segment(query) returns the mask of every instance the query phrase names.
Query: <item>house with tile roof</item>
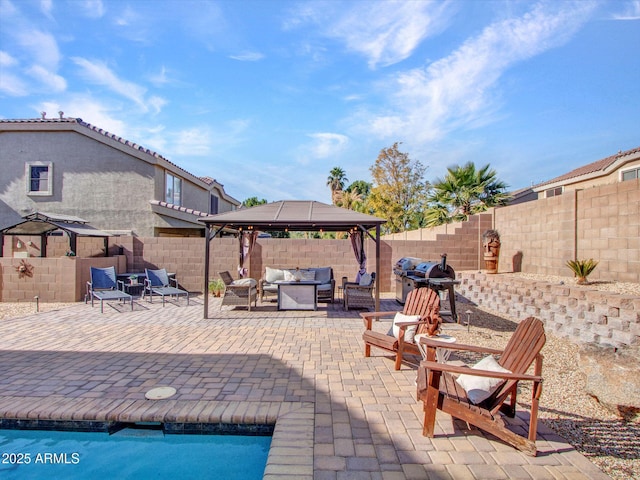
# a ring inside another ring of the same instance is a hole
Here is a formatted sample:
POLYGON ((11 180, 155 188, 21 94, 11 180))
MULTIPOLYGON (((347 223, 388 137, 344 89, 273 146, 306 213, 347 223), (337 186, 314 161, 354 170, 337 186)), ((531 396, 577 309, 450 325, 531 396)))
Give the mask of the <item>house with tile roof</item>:
POLYGON ((533 192, 537 193, 539 198, 547 198, 559 195, 569 191, 580 190, 596 186, 618 182, 633 180, 640 178, 640 146, 596 161, 580 167, 550 180, 536 185, 532 187, 533 192))
POLYGON ((115 234, 141 236, 204 236, 204 226, 198 219, 211 214, 232 211, 240 206, 240 202, 225 192, 223 185, 210 177, 198 177, 188 172, 159 154, 83 121, 79 118, 65 118, 61 111, 59 118, 47 118, 44 114, 38 119, 0 120, 0 228, 15 224, 31 212, 44 211, 83 218, 97 228, 115 234))

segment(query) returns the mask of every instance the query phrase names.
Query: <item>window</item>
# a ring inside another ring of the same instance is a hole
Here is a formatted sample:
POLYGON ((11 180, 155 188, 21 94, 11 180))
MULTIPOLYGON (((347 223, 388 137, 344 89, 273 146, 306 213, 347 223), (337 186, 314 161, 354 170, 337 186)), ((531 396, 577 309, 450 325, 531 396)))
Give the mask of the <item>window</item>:
POLYGON ((173 175, 167 172, 166 176, 166 180, 165 201, 170 204, 181 206, 181 189, 182 191, 181 185, 182 181, 180 178, 173 175))
POLYGON ((622 181, 631 180, 635 179, 640 178, 640 167, 631 170, 623 171, 622 174, 622 181))
POLYGON ((557 187, 555 188, 549 189, 545 191, 545 197, 548 198, 556 196, 561 195, 563 191, 563 187, 557 187))
POLYGON ((210 214, 216 214, 220 212, 218 212, 219 204, 219 198, 216 196, 212 194, 210 198, 210 214))
POLYGON ((27 193, 30 195, 53 195, 53 166, 52 162, 28 162, 26 166, 25 174, 27 183, 27 193))

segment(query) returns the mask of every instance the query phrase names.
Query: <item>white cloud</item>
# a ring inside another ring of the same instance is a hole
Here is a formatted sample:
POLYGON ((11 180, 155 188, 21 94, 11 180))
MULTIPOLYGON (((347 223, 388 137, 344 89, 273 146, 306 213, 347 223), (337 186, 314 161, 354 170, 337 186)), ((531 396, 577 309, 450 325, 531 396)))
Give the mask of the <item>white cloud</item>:
POLYGON ((393 1, 358 2, 334 4, 330 2, 305 2, 293 11, 283 24, 284 29, 300 28, 308 24, 313 24, 319 27, 325 36, 343 41, 348 49, 366 57, 370 68, 395 64, 409 57, 424 39, 439 33, 448 26, 452 11, 451 2, 438 2, 394 0, 393 1))
POLYGON ((53 71, 57 70, 61 57, 57 42, 53 35, 33 29, 21 29, 15 33, 16 39, 21 47, 27 50, 32 56, 35 64, 41 65, 48 69, 53 71))
POLYGON ((595 6, 590 2, 561 2, 556 4, 538 4, 523 16, 504 20, 490 25, 479 35, 468 40, 452 54, 423 68, 407 71, 392 80, 387 87, 390 93, 394 107, 388 112, 370 119, 365 127, 374 133, 387 137, 413 138, 421 143, 440 138, 447 132, 463 126, 470 127, 488 121, 496 108, 492 94, 504 72, 515 64, 562 44, 581 27, 595 6))
POLYGON ((38 65, 34 65, 26 71, 33 78, 40 82, 44 86, 46 91, 57 93, 65 91, 67 87, 67 83, 65 79, 59 75, 46 69, 42 66, 38 65))
POLYGON ((87 17, 92 18, 101 18, 106 13, 105 7, 102 0, 85 0, 77 4, 80 8, 80 9, 87 17))
MULTIPOLYGON (((48 118, 57 117, 57 112, 63 111, 65 117, 80 118, 84 121, 118 136, 124 136, 130 129, 127 124, 118 118, 118 114, 120 113, 119 106, 111 103, 102 102, 88 95, 71 95, 62 100, 63 103, 53 102, 44 102, 36 106, 34 109, 38 114, 42 111, 48 112, 48 118)), ((129 139, 135 141, 134 137, 129 139)))
POLYGON ((200 156, 204 156, 209 154, 211 150, 211 133, 208 127, 194 127, 192 128, 178 131, 172 135, 172 141, 173 145, 172 150, 176 155, 200 156))
POLYGON ((8 53, 0 50, 0 67, 9 67, 17 65, 17 60, 12 56, 8 53))
POLYGON ((246 51, 236 55, 230 55, 229 57, 236 60, 243 61, 257 61, 261 60, 265 57, 262 53, 250 51, 246 51))
POLYGON ((146 112, 151 106, 157 113, 166 102, 159 97, 152 97, 147 101, 145 98, 146 92, 145 88, 132 82, 120 79, 107 65, 99 61, 92 61, 79 57, 72 57, 72 61, 81 68, 84 76, 90 81, 96 84, 105 86, 112 91, 134 102, 146 112))
POLYGON ((8 95, 16 97, 25 96, 29 93, 27 87, 23 81, 12 73, 4 70, 0 76, 0 90, 8 95))
POLYGON ((47 17, 52 19, 53 1, 51 0, 40 0, 40 6, 42 13, 47 17))
POLYGON ((621 13, 612 14, 612 18, 616 20, 640 20, 640 0, 634 0, 625 3, 624 6, 625 8, 621 10, 621 13))
POLYGON ((428 2, 387 1, 383 2, 360 2, 329 28, 329 35, 342 39, 349 49, 365 55, 368 59, 369 68, 374 68, 379 65, 386 66, 397 63, 409 57, 422 40, 441 32, 448 25, 449 11, 448 2, 428 2))
POLYGON ((349 142, 349 137, 341 134, 333 133, 316 133, 307 135, 312 139, 312 143, 304 145, 300 148, 301 156, 300 160, 302 163, 306 163, 311 159, 327 159, 335 156, 344 150, 347 146, 349 142))

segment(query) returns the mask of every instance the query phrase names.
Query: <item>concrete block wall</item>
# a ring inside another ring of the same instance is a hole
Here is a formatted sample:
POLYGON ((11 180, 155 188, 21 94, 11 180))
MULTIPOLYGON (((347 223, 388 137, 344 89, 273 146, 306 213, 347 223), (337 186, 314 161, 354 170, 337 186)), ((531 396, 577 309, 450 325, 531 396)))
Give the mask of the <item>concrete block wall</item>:
POLYGON ((609 279, 609 272, 616 272, 616 280, 626 282, 640 282, 640 180, 617 183, 580 191, 578 197, 577 222, 577 249, 579 258, 594 258, 600 262, 590 279, 609 279))
POLYGON ((572 283, 560 284, 502 275, 498 274, 494 275, 474 272, 457 272, 457 278, 462 282, 456 289, 457 293, 476 304, 518 319, 534 316, 544 321, 546 330, 555 335, 568 338, 578 343, 594 343, 606 346, 640 345, 640 296, 623 295, 611 292, 598 291, 587 286, 579 286, 572 283))

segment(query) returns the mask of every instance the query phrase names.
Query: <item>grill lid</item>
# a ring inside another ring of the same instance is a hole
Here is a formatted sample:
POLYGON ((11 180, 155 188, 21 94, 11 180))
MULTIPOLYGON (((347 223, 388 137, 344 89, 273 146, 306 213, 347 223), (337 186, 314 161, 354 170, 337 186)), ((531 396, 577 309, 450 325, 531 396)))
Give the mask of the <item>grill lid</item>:
POLYGON ((403 257, 396 262, 395 269, 401 271, 405 272, 409 270, 413 270, 418 264, 422 262, 422 259, 414 257, 403 257))

